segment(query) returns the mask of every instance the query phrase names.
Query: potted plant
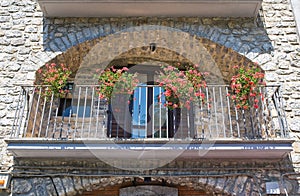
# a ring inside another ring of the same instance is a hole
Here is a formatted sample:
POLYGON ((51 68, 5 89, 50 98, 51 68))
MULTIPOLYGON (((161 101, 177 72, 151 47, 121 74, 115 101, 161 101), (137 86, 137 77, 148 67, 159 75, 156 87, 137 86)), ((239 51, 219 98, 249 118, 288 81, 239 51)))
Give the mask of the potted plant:
POLYGON ((40 75, 41 81, 38 85, 44 85, 46 86, 43 92, 42 93, 43 96, 47 97, 51 97, 53 93, 53 96, 59 98, 63 97, 70 91, 64 86, 66 86, 70 75, 72 73, 68 67, 63 64, 58 64, 53 63, 49 64, 46 64, 45 67, 39 69, 38 72, 40 75))
POLYGON ((248 109, 253 106, 254 108, 258 108, 259 107, 258 103, 259 99, 262 95, 259 90, 259 86, 265 85, 264 78, 264 73, 260 72, 261 71, 257 68, 253 67, 247 67, 249 68, 244 67, 234 66, 234 67, 237 71, 236 75, 232 76, 231 81, 231 85, 232 94, 227 96, 230 96, 233 101, 235 102, 236 108, 248 109))
POLYGON ((203 73, 198 70, 198 64, 193 66, 187 66, 184 71, 172 66, 163 66, 158 78, 157 82, 158 82, 160 86, 164 87, 165 90, 164 95, 166 99, 167 103, 164 104, 170 109, 180 108, 184 107, 189 110, 192 102, 199 101, 204 101, 205 94, 200 91, 200 87, 206 87, 205 76, 208 73, 203 73))
POLYGON ((99 95, 99 97, 107 100, 110 101, 112 97, 116 94, 119 94, 132 95, 133 93, 134 88, 138 85, 139 82, 137 78, 137 73, 133 74, 128 72, 128 68, 124 67, 120 69, 118 69, 114 67, 111 67, 104 70, 100 71, 99 75, 96 76, 98 80, 98 86, 97 91, 99 95))

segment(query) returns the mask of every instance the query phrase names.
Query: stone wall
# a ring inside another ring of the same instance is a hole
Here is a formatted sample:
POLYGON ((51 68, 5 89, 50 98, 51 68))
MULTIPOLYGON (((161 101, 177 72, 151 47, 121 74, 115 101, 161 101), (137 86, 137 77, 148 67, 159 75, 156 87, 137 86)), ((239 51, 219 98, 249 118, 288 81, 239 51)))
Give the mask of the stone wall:
POLYGON ((153 183, 158 185, 179 186, 186 186, 191 187, 197 190, 204 190, 210 195, 259 195, 266 192, 266 182, 276 182, 280 185, 281 193, 288 192, 290 196, 300 194, 299 186, 293 175, 293 168, 289 160, 245 160, 241 161, 227 160, 200 160, 190 159, 189 161, 183 160, 175 160, 164 166, 156 169, 143 171, 121 170, 108 165, 100 161, 90 160, 54 160, 49 161, 32 159, 30 160, 16 160, 16 166, 13 172, 14 176, 12 183, 12 190, 13 195, 31 194, 36 195, 73 195, 80 194, 85 191, 100 190, 107 187, 118 185, 125 187, 135 185, 145 185, 153 183), (144 182, 144 177, 151 177, 151 182, 144 182))
POLYGON ((43 15, 35 1, 31 0, 27 1, 11 0, 5 0, 0 2, 0 80, 0 146, 1 150, 0 159, 0 165, 8 166, 12 164, 11 158, 7 156, 5 144, 3 138, 10 134, 12 124, 14 116, 14 110, 16 107, 16 102, 14 102, 17 95, 17 89, 16 84, 22 81, 29 82, 35 80, 35 72, 40 65, 34 59, 38 51, 43 51, 43 42, 42 38, 43 34, 43 15))
MULTIPOLYGON (((154 17, 118 18, 44 18, 35 0, 1 0, 0 5, 0 104, 0 142, 1 152, 0 157, 2 169, 13 164, 11 157, 6 151, 4 137, 9 136, 16 106, 14 101, 17 97, 18 91, 17 84, 34 84, 36 70, 60 54, 65 52, 70 48, 84 42, 106 36, 133 27, 147 25, 154 25, 175 28, 196 37, 208 39, 216 43, 232 49, 238 53, 247 57, 253 62, 257 62, 266 73, 267 84, 283 84, 282 92, 285 100, 287 117, 292 137, 296 139, 300 130, 300 71, 300 54, 299 39, 296 32, 296 25, 289 0, 264 0, 262 9, 256 22, 253 18, 241 18, 237 19, 227 18, 158 18, 154 17)), ((35 186, 31 183, 40 184, 41 178, 28 178, 22 179, 13 179, 13 184, 20 182, 24 185, 30 184, 22 191, 28 193, 36 187, 49 187, 43 183, 53 183, 48 179, 39 186, 35 186)), ((296 141, 294 145, 294 151, 292 155, 294 170, 299 173, 300 167, 300 142, 296 141)), ((78 60, 76 54, 73 58, 74 62, 78 60)), ((74 54, 82 51, 74 51, 74 54)), ((137 33, 136 38, 140 38, 137 33)), ((23 192, 18 189, 18 193, 23 192)))

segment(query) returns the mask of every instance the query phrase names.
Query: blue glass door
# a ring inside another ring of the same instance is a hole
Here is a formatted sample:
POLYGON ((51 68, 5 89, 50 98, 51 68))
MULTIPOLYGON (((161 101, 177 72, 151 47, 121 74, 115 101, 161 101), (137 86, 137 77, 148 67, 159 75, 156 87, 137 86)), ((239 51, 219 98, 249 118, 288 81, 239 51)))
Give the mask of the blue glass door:
POLYGON ((166 131, 167 121, 168 116, 167 115, 167 109, 165 106, 165 98, 163 94, 163 88, 156 85, 140 84, 135 90, 133 95, 132 114, 132 138, 148 138, 167 137, 166 131))
POLYGON ((147 106, 147 86, 144 84, 136 88, 134 92, 133 100, 132 119, 132 138, 146 138, 147 136, 147 110, 148 109, 147 106))

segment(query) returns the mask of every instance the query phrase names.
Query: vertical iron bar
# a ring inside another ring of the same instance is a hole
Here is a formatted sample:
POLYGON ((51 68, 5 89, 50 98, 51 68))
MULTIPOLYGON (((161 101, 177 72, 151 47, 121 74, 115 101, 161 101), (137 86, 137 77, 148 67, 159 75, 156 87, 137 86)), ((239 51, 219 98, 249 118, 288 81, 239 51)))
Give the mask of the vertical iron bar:
MULTIPOLYGON (((129 106, 129 102, 128 104, 126 100, 124 101, 125 107, 124 116, 123 120, 124 119, 123 134, 124 140, 126 138, 127 126, 127 113, 128 115, 127 107, 129 106)), ((129 100, 127 101, 130 101, 130 97, 129 100)))
POLYGON ((50 122, 52 111, 53 104, 54 94, 51 95, 50 107, 47 121, 46 131, 45 136, 48 137, 48 134, 50 122))
POLYGON ((180 139, 183 139, 183 117, 182 112, 183 114, 183 107, 180 111, 180 117, 179 117, 180 119, 179 124, 180 122, 179 126, 180 124, 180 139))
POLYGON ((146 92, 145 93, 146 100, 145 107, 145 138, 147 138, 148 132, 148 127, 147 129, 148 125, 147 127, 148 121, 148 88, 146 85, 144 88, 146 92))
MULTIPOLYGON (((167 107, 164 106, 165 113, 166 119, 165 124, 166 122, 166 138, 169 138, 169 121, 168 116, 169 118, 168 114, 168 110, 167 107)), ((160 95, 162 95, 162 87, 159 87, 160 91, 160 95)), ((161 101, 161 108, 163 106, 161 101)))
POLYGON ((67 97, 65 93, 64 103, 63 104, 62 116, 60 130, 59 138, 62 139, 62 134, 64 127, 64 118, 65 116, 64 115, 66 107, 66 101, 67 97))
POLYGON ((266 89, 264 89, 265 91, 265 93, 262 92, 262 87, 258 88, 260 89, 260 98, 262 105, 262 114, 264 121, 265 128, 266 134, 266 138, 270 137, 269 136, 268 130, 267 119, 266 113, 267 107, 265 104, 265 98, 264 98, 266 94, 266 89))
POLYGON ((236 117, 236 121, 238 134, 238 138, 240 138, 240 133, 239 120, 238 112, 236 106, 236 104, 234 104, 235 111, 236 117))
POLYGON ((255 130, 254 126, 253 117, 254 116, 252 110, 252 108, 249 108, 250 116, 250 121, 251 125, 252 133, 253 138, 255 138, 255 130))
POLYGON ((85 119, 86 109, 87 101, 88 87, 85 87, 85 95, 84 102, 83 111, 82 124, 81 129, 82 127, 81 134, 81 138, 83 138, 84 126, 85 122, 84 124, 85 119))
POLYGON ((288 132, 288 125, 286 115, 284 110, 283 99, 281 92, 282 92, 281 89, 282 89, 281 86, 278 86, 279 97, 279 101, 281 108, 281 110, 283 114, 283 120, 284 126, 283 124, 284 131, 284 135, 281 137, 287 137, 288 135, 287 130, 288 132))
MULTIPOLYGON (((25 90, 24 102, 22 108, 21 113, 21 115, 19 111, 18 115, 17 119, 18 118, 17 122, 20 121, 18 124, 19 124, 17 134, 16 132, 17 136, 16 134, 15 137, 19 137, 21 130, 23 120, 24 116, 25 108, 26 107, 28 94, 27 90, 25 90)), ((26 118, 25 121, 24 128, 23 132, 27 132, 25 131, 26 129, 26 118)), ((21 96, 19 100, 20 102, 21 100, 21 96)), ((19 104, 18 108, 21 106, 19 104)), ((19 109, 17 109, 18 112, 19 109)), ((29 115, 28 113, 27 116, 29 115)), ((25 134, 24 135, 25 137, 25 134)))
POLYGON ((190 110, 188 110, 187 113, 187 128, 188 134, 188 138, 191 138, 191 134, 190 131, 191 133, 190 126, 190 120, 189 122, 190 118, 189 120, 189 114, 190 110))
MULTIPOLYGON (((159 108, 159 115, 158 113, 159 121, 159 136, 157 137, 162 138, 162 125, 161 121, 162 115, 161 110, 162 112, 162 106, 160 103, 159 108)), ((160 94, 161 92, 161 87, 160 89, 160 94)))
POLYGON ((40 88, 39 92, 38 99, 36 106, 36 110, 34 116, 33 129, 32 130, 31 137, 33 137, 35 129, 36 124, 35 126, 38 111, 39 105, 41 94, 42 89, 40 88))
POLYGON ((139 126, 138 131, 138 138, 140 138, 140 134, 141 122, 141 97, 142 91, 141 93, 142 90, 140 86, 139 89, 139 93, 138 106, 139 110, 138 115, 138 128, 139 126))
POLYGON ((242 110, 242 118, 244 126, 245 134, 248 138, 249 135, 248 134, 246 123, 245 112, 243 108, 242 110))
POLYGON ((45 97, 44 96, 44 100, 42 112, 41 116, 39 129, 38 134, 38 138, 40 138, 41 134, 41 132, 43 121, 45 111, 46 103, 47 98, 45 97))
MULTIPOLYGON (((231 111, 230 102, 230 98, 231 97, 227 96, 227 100, 228 112, 229 121, 230 129, 230 137, 233 137, 233 130, 232 126, 231 111)), ((228 88, 226 85, 225 89, 226 87, 226 95, 228 95, 229 91, 228 93, 228 88)))
POLYGON ((113 137, 112 136, 112 123, 113 119, 111 118, 113 118, 112 107, 110 103, 108 109, 109 107, 108 111, 109 109, 108 115, 110 116, 108 117, 109 121, 109 138, 113 137))
POLYGON ((53 129, 52 138, 54 138, 56 130, 57 120, 58 112, 58 108, 56 108, 55 116, 54 125, 53 129))
MULTIPOLYGON (((32 109, 33 101, 35 94, 36 87, 33 87, 33 93, 30 99, 30 96, 27 94, 29 94, 28 92, 29 90, 24 91, 26 92, 26 97, 29 97, 27 98, 28 100, 28 109, 29 107, 26 117, 25 122, 25 126, 27 126, 30 119, 30 117, 32 109)), ((24 127, 25 130, 23 136, 24 134, 24 138, 25 137, 27 133, 27 129, 28 128, 24 127)), ((20 123, 19 127, 20 129, 21 121, 20 123)))
MULTIPOLYGON (((200 103, 200 114, 199 119, 201 126, 201 138, 205 138, 204 128, 203 115, 204 115, 203 108, 203 102, 204 100, 205 102, 205 97, 203 101, 202 98, 201 96, 201 98, 200 103)), ((202 90, 200 87, 199 92, 200 90, 200 95, 202 95, 202 90)), ((198 130, 197 132, 197 139, 198 137, 198 130)))
POLYGON ((221 107, 222 117, 223 131, 223 137, 226 138, 226 133, 225 118, 224 109, 223 102, 222 89, 221 85, 219 88, 220 94, 220 101, 221 107))
MULTIPOLYGON (((95 139, 97 137, 98 129, 99 117, 100 103, 101 100, 99 94, 98 97, 97 102, 98 100, 97 105, 96 110, 97 108, 96 115, 96 126, 95 135, 95 139)), ((105 113, 104 115, 103 113, 103 119, 104 117, 105 113)))
POLYGON ((75 127, 74 133, 74 137, 73 137, 75 140, 77 131, 78 125, 78 121, 79 109, 80 105, 81 93, 81 88, 83 87, 79 86, 78 98, 76 112, 75 127))
POLYGON ((90 138, 91 127, 92 121, 93 112, 94 106, 94 87, 90 87, 92 88, 91 103, 90 116, 90 118, 88 130, 88 138, 90 138))
POLYGON ((263 138, 262 131, 261 130, 261 126, 259 120, 258 108, 255 108, 255 113, 257 124, 258 130, 257 128, 257 133, 259 138, 263 138))
POLYGON ((176 126, 176 111, 178 110, 173 110, 173 132, 174 138, 175 140, 176 126))
POLYGON ((216 99, 215 86, 212 87, 213 89, 212 88, 213 92, 213 100, 214 106, 215 120, 215 125, 217 134, 217 138, 219 138, 219 129, 218 124, 217 109, 217 103, 216 99))
POLYGON ((71 130, 71 121, 72 113, 72 109, 70 109, 68 123, 67 131, 67 135, 66 137, 68 140, 71 130))
MULTIPOLYGON (((154 125, 155 121, 154 123, 155 119, 154 121, 155 117, 155 87, 153 87, 152 94, 152 107, 153 105, 152 110, 152 120, 151 118, 152 126, 152 138, 155 138, 155 123, 154 125)), ((162 100, 158 100, 158 102, 160 101, 162 100)))
POLYGON ((279 89, 276 89, 274 95, 274 99, 276 107, 275 107, 277 111, 278 117, 278 121, 280 128, 280 133, 282 137, 284 134, 283 128, 283 124, 281 115, 281 111, 280 104, 278 103, 279 101, 278 102, 279 97, 278 99, 278 94, 277 90, 279 89))
POLYGON ((209 118, 208 120, 209 134, 210 139, 212 137, 211 122, 211 115, 212 115, 210 110, 209 95, 208 91, 208 87, 205 87, 206 91, 206 96, 208 101, 207 102, 207 108, 208 118, 209 118))
POLYGON ((102 137, 107 137, 107 134, 109 130, 107 130, 109 128, 108 123, 108 113, 107 111, 109 108, 109 104, 107 100, 105 100, 105 109, 107 109, 106 112, 105 110, 103 114, 102 125, 102 137), (106 126, 106 129, 105 128, 106 126))
MULTIPOLYGON (((120 119, 120 114, 116 114, 119 113, 118 108, 117 109, 117 110, 114 111, 113 109, 112 112, 113 113, 115 112, 116 113, 115 118, 118 118, 114 120, 118 121, 116 123, 117 128, 116 126, 116 138, 119 138, 119 133, 120 123, 119 125, 120 119)), ((122 95, 118 96, 117 97, 118 101, 118 105, 119 108, 122 104, 122 95)), ((117 107, 117 106, 114 106, 116 107, 117 107)))
MULTIPOLYGON (((20 111, 19 112, 21 103, 23 103, 23 105, 22 107, 25 107, 25 101, 24 102, 21 100, 23 100, 21 95, 22 95, 24 90, 22 87, 19 93, 16 110, 14 117, 13 125, 12 130, 10 136, 11 138, 14 134, 14 137, 16 137, 20 134, 16 133, 16 124, 20 124, 18 125, 21 126, 21 123, 16 123, 19 121, 20 111), (18 115, 18 119, 17 117, 18 115)), ((26 101, 26 96, 25 94, 24 98, 26 101)))

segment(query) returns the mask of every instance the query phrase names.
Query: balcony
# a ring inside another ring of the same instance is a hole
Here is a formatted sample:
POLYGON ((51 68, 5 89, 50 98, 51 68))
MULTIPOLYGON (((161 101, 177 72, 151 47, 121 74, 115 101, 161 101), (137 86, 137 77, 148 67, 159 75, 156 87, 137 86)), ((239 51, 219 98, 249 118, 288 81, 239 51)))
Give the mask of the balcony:
MULTIPOLYGON (((16 157, 86 157, 101 156, 113 158, 115 152, 119 152, 120 157, 129 158, 130 154, 121 152, 125 150, 142 151, 155 151, 155 157, 164 157, 172 152, 183 151, 179 157, 199 157, 199 152, 205 151, 204 158, 281 158, 292 150, 291 141, 288 136, 288 129, 279 86, 260 87, 261 96, 257 108, 252 108, 245 110, 236 108, 232 100, 227 95, 230 91, 230 87, 225 85, 209 85, 201 90, 205 95, 205 100, 198 103, 192 103, 191 108, 169 109, 165 106, 168 102, 162 97, 158 100, 158 95, 162 94, 164 88, 154 85, 143 85, 136 87, 134 93, 129 99, 121 96, 115 98, 108 104, 106 100, 99 98, 96 92, 97 86, 89 86, 77 85, 63 98, 46 97, 40 96, 47 87, 35 86, 21 86, 11 136, 7 138, 8 148, 16 157), (93 154, 90 149, 94 150, 93 154)), ((151 158, 152 155, 145 155, 145 158, 151 158)))
POLYGON ((173 1, 165 0, 128 0, 124 1, 116 0, 58 0, 37 0, 41 8, 46 17, 117 17, 140 16, 168 16, 172 17, 179 16, 184 16, 188 17, 192 16, 205 17, 256 17, 259 9, 260 9, 262 0, 183 0, 171 0, 173 1))

